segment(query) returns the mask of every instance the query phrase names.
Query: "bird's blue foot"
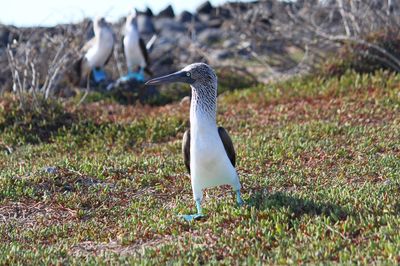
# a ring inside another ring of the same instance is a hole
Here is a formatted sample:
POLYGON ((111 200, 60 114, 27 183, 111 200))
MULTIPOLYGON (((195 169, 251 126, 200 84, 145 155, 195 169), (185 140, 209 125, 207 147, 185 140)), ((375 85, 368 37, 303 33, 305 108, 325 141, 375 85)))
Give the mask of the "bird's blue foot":
POLYGON ((144 82, 145 78, 142 72, 129 72, 128 74, 120 78, 120 80, 124 81, 128 81, 134 79, 139 82, 144 82))
POLYGON ((197 214, 187 215, 180 215, 178 216, 182 218, 186 221, 190 221, 189 222, 194 220, 198 220, 205 217, 202 213, 201 204, 201 200, 199 199, 200 200, 196 200, 196 204, 197 212, 198 212, 197 214))
POLYGON ((237 203, 239 206, 243 206, 244 204, 244 202, 242 198, 241 199, 241 195, 240 190, 237 190, 236 193, 236 197, 237 203))
POLYGON ((184 220, 189 222, 191 221, 198 220, 205 217, 203 214, 199 213, 195 214, 189 215, 180 215, 178 216, 184 219, 184 220))
POLYGON ((93 69, 92 74, 93 74, 93 78, 96 83, 106 80, 106 75, 104 71, 105 70, 99 69, 93 69))

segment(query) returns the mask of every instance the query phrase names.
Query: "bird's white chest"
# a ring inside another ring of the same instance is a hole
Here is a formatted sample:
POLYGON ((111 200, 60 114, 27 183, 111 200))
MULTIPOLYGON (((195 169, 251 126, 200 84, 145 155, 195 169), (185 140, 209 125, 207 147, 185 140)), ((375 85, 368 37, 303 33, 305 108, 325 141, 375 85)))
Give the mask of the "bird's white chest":
POLYGON ((217 129, 215 122, 211 123, 208 121, 201 121, 201 119, 193 119, 194 121, 191 120, 191 138, 190 163, 192 183, 195 189, 202 189, 225 184, 233 185, 237 179, 236 171, 229 159, 225 150, 217 129))
POLYGON ((218 139, 214 131, 218 130, 215 128, 207 132, 209 134, 202 134, 199 132, 193 131, 191 142, 191 156, 196 164, 196 166, 201 166, 202 168, 215 166, 216 162, 217 157, 221 156, 222 151, 220 149, 220 139, 218 139))
POLYGON ((124 45, 124 50, 127 62, 128 68, 132 69, 133 67, 138 66, 145 67, 146 65, 144 57, 142 53, 141 48, 139 42, 139 35, 137 31, 132 29, 127 29, 126 34, 123 41, 124 45))
POLYGON ((113 48, 114 43, 114 39, 112 34, 110 31, 106 30, 102 30, 99 35, 98 38, 92 47, 90 48, 85 56, 89 63, 90 67, 101 67, 105 64, 111 53, 113 48))

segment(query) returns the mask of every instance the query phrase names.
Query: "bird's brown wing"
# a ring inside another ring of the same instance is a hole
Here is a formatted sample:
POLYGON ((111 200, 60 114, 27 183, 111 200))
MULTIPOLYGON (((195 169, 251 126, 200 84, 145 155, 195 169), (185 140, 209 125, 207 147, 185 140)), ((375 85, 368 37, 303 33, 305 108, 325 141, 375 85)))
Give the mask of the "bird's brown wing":
POLYGON ((81 55, 77 62, 76 63, 76 67, 75 69, 81 79, 85 78, 90 70, 90 69, 85 58, 85 55, 92 46, 93 48, 93 46, 95 42, 95 37, 92 38, 84 44, 84 46, 80 49, 80 53, 81 55))
POLYGON ((150 68, 150 61, 148 53, 145 42, 144 42, 142 38, 139 38, 139 40, 140 48, 145 59, 146 65, 144 69, 144 70, 149 76, 153 76, 153 73, 151 69, 150 68))
POLYGON ((113 54, 114 48, 114 44, 107 59, 104 64, 105 65, 109 62, 113 54))
POLYGON ((229 135, 226 130, 222 127, 218 127, 218 132, 224 147, 229 159, 234 167, 235 167, 236 159, 236 155, 234 147, 231 139, 229 135))
MULTIPOLYGON (((236 159, 236 155, 234 147, 232 141, 227 132, 223 127, 218 127, 218 132, 228 157, 234 167, 235 167, 236 159)), ((187 169, 190 175, 190 129, 187 129, 184 134, 182 144, 182 154, 184 158, 184 162, 187 169)))
POLYGON ((125 59, 126 57, 124 43, 124 37, 126 36, 122 36, 121 38, 120 45, 120 49, 123 53, 125 59))
POLYGON ((145 59, 147 67, 148 65, 149 67, 150 63, 148 53, 145 42, 144 42, 142 38, 139 38, 139 42, 141 51, 145 59))
POLYGON ((182 153, 184 160, 185 165, 190 175, 190 129, 187 129, 184 134, 182 144, 182 153))

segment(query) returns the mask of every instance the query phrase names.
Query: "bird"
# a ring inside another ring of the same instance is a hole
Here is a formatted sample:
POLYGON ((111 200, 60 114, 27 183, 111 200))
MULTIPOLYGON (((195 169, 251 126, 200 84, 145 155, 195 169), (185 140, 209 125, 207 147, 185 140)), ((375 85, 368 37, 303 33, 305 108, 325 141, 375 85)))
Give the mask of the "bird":
POLYGON ((94 37, 87 42, 81 50, 83 55, 78 61, 76 65, 76 69, 81 81, 89 76, 91 71, 95 82, 100 82, 106 79, 106 75, 102 68, 107 64, 111 57, 113 52, 114 44, 114 34, 112 28, 109 26, 104 17, 97 17, 93 23, 94 37))
POLYGON ((204 217, 202 212, 201 203, 203 196, 203 189, 223 185, 230 185, 236 193, 236 200, 239 205, 243 205, 244 202, 240 192, 241 186, 238 174, 235 168, 236 158, 235 150, 231 139, 227 131, 222 127, 218 127, 216 122, 217 106, 217 77, 214 70, 208 65, 204 63, 195 63, 189 65, 177 72, 147 81, 145 85, 158 85, 167 83, 178 82, 190 84, 192 94, 190 108, 190 128, 184 133, 182 145, 182 151, 185 165, 190 174, 192 187, 193 197, 196 204, 197 213, 189 215, 181 215, 185 220, 190 221, 204 217))
POLYGON ((144 71, 150 76, 154 75, 153 74, 149 67, 150 63, 148 52, 146 45, 142 38, 140 36, 138 28, 137 16, 136 12, 133 12, 127 16, 124 31, 124 36, 122 41, 124 54, 125 55, 128 72, 124 78, 129 79, 133 78, 139 81, 144 81, 144 71))

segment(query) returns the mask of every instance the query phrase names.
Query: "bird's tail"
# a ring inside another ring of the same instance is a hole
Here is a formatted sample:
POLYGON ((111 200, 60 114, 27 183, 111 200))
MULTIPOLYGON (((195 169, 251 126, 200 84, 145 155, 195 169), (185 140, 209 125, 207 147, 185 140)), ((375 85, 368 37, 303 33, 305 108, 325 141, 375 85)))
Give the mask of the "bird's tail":
POLYGON ((82 73, 83 67, 82 65, 83 61, 83 57, 80 57, 79 59, 73 62, 71 70, 69 73, 70 73, 70 79, 73 85, 74 84, 76 86, 80 86, 80 85, 82 78, 82 73))
POLYGON ((91 71, 89 66, 87 63, 87 61, 84 56, 81 56, 78 60, 74 62, 73 67, 73 73, 74 71, 77 78, 75 84, 75 85, 82 86, 84 81, 86 81, 86 78, 89 77, 91 71))

